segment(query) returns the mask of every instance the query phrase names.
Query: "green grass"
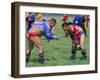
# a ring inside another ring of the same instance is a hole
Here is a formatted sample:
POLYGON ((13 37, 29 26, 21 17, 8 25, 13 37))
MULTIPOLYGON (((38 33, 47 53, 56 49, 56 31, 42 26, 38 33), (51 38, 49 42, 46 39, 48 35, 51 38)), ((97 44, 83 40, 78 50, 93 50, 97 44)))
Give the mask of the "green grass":
POLYGON ((56 18, 57 22, 55 33, 58 37, 59 35, 59 40, 55 41, 57 40, 53 40, 48 42, 45 38, 46 37, 41 37, 41 40, 42 42, 45 46, 45 62, 44 64, 40 64, 38 61, 38 49, 35 47, 32 51, 31 55, 29 59, 29 61, 26 65, 26 67, 34 67, 38 66, 36 67, 43 66, 54 66, 69 65, 78 65, 85 64, 89 64, 89 29, 87 29, 88 35, 86 39, 85 40, 85 46, 87 54, 87 59, 85 60, 81 60, 82 54, 81 56, 81 51, 77 51, 77 58, 75 60, 71 60, 70 58, 71 52, 71 45, 72 43, 70 38, 69 37, 65 38, 64 35, 64 33, 61 27, 62 22, 61 21, 61 15, 55 15, 53 16, 52 14, 52 17, 56 18))

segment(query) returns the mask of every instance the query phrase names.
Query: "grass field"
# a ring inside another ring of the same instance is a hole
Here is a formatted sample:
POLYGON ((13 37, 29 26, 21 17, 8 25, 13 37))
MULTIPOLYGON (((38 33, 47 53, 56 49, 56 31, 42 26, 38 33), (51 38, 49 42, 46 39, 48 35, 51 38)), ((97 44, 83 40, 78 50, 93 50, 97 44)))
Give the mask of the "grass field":
MULTIPOLYGON (((75 60, 71 60, 70 58, 71 52, 71 45, 72 43, 70 38, 69 37, 65 38, 64 35, 64 33, 61 27, 62 22, 61 21, 62 15, 50 15, 53 17, 57 20, 57 23, 55 33, 59 38, 59 40, 55 41, 57 40, 53 40, 48 42, 45 37, 41 37, 41 40, 45 46, 45 62, 44 64, 40 64, 38 61, 38 49, 35 47, 32 51, 29 61, 26 65, 26 67, 46 66, 54 66, 69 65, 78 65, 85 64, 89 64, 89 29, 87 29, 88 36, 86 37, 85 42, 85 46, 87 54, 87 59, 85 60, 81 60, 81 51, 77 51, 77 58, 75 60)), ((27 40, 26 42, 26 47, 27 45, 27 40)), ((46 18, 46 16, 43 17, 46 18)))

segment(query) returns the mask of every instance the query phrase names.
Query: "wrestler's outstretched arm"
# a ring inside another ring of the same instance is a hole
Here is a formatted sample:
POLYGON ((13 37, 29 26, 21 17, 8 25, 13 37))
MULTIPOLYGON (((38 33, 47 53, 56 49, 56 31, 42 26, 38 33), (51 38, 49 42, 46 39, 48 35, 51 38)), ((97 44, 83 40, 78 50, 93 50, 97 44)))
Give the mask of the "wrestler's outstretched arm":
POLYGON ((53 39, 58 40, 58 37, 52 33, 51 29, 47 22, 44 22, 44 36, 45 36, 47 40, 55 40, 53 39))

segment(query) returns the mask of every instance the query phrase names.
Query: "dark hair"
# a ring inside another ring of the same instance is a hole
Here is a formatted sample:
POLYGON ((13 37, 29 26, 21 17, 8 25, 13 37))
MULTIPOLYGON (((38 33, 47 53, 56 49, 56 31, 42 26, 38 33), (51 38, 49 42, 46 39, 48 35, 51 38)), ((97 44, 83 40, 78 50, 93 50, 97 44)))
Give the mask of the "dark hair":
POLYGON ((63 28, 66 24, 67 27, 67 23, 65 21, 62 25, 63 28))
POLYGON ((33 13, 31 12, 25 12, 31 15, 33 13))
POLYGON ((62 25, 62 27, 67 27, 69 25, 73 25, 73 23, 71 22, 64 22, 62 25))
POLYGON ((56 19, 52 18, 50 20, 54 22, 55 23, 56 23, 56 19))

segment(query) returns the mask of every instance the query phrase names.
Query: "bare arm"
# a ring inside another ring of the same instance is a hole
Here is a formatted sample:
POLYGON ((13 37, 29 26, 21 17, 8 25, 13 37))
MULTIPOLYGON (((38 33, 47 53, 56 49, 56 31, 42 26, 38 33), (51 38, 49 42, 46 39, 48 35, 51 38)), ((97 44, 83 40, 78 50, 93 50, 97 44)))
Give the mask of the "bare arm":
POLYGON ((52 29, 52 33, 54 33, 54 32, 56 28, 56 27, 55 25, 52 29))
POLYGON ((84 44, 85 34, 82 28, 80 27, 79 26, 79 31, 81 35, 80 38, 80 46, 83 50, 84 48, 84 44))

